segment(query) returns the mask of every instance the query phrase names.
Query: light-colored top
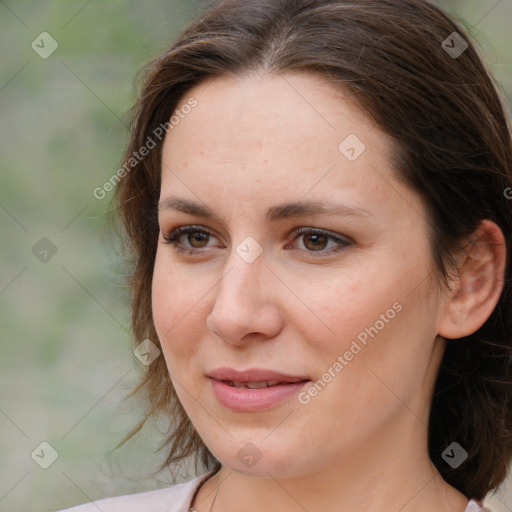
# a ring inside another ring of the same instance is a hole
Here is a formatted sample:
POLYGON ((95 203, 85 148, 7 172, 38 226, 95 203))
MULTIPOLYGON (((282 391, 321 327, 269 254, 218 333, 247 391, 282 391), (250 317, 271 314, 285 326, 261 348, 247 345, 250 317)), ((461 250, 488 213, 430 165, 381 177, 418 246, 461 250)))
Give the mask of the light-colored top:
MULTIPOLYGON (((194 478, 184 483, 171 486, 167 488, 158 490, 104 499, 97 501, 84 504, 61 511, 62 512, 177 512, 187 512, 191 506, 192 500, 196 491, 200 486, 212 473, 207 474, 194 478)), ((488 508, 484 508, 475 500, 471 500, 464 512, 491 512, 488 508)))

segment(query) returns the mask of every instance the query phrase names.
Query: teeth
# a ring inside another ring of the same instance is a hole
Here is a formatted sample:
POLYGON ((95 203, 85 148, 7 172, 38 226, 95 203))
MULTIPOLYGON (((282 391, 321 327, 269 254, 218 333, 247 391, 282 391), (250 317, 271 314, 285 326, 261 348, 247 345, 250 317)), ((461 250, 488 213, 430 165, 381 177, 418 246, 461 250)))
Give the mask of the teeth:
POLYGON ((268 387, 268 385, 269 385, 267 381, 262 381, 258 382, 248 382, 244 385, 247 387, 251 389, 256 389, 268 387))
POLYGON ((248 382, 244 382, 224 381, 229 385, 238 388, 243 388, 256 389, 268 387, 273 386, 279 384, 279 381, 268 381, 248 382))

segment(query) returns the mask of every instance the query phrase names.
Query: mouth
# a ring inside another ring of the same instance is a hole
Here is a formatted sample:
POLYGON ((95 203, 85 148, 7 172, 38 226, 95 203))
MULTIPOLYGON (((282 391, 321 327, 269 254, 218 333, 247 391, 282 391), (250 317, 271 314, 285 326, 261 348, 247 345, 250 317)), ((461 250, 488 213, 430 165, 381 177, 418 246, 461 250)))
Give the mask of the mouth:
POLYGON ((254 388, 259 387, 274 386, 274 385, 300 382, 306 380, 311 380, 308 376, 302 375, 295 375, 285 374, 275 370, 260 368, 251 368, 241 371, 226 367, 222 367, 209 371, 207 376, 216 380, 222 381, 228 384, 236 387, 240 387, 239 385, 255 384, 254 388))
POLYGON ((254 412, 276 407, 293 397, 302 390, 305 385, 311 381, 309 377, 286 375, 272 370, 256 369, 251 369, 243 371, 237 371, 230 368, 222 368, 211 371, 207 375, 210 379, 214 396, 221 405, 237 412, 254 412))
POLYGON ((292 382, 288 381, 278 381, 274 380, 270 381, 253 381, 241 382, 229 380, 220 381, 232 387, 238 388, 259 389, 281 385, 294 384, 298 382, 305 382, 308 380, 292 382))

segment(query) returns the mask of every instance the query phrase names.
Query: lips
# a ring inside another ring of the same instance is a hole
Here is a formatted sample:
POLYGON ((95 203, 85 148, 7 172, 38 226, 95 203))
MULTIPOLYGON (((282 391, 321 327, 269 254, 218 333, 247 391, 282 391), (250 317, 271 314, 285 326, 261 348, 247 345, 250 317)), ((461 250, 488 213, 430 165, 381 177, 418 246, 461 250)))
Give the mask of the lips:
POLYGON ((245 382, 241 382, 229 380, 223 380, 223 382, 230 386, 238 388, 245 387, 251 389, 259 389, 267 387, 271 387, 280 384, 284 384, 284 382, 276 381, 277 380, 269 381, 258 381, 250 382, 252 381, 245 382))
POLYGON ((253 368, 242 371, 238 371, 231 368, 223 367, 210 371, 207 375, 211 378, 222 381, 229 381, 235 383, 266 382, 279 383, 295 383, 311 379, 307 376, 303 375, 291 375, 268 369, 253 368))
POLYGON ((220 368, 207 373, 211 380, 213 392, 218 401, 227 408, 240 412, 258 411, 276 406, 282 402, 291 398, 299 392, 311 379, 305 376, 283 374, 272 370, 258 369, 251 369, 240 372, 230 368, 220 368))

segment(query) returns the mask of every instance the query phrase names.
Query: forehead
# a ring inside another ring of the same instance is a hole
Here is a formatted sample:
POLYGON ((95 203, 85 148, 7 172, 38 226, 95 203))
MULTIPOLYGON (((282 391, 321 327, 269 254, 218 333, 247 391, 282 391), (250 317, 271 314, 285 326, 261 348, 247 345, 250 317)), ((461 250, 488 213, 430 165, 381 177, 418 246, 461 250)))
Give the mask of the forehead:
POLYGON ((321 198, 334 201, 341 195, 366 196, 369 202, 384 202, 396 193, 397 184, 390 186, 394 173, 390 163, 392 141, 354 102, 349 96, 317 76, 296 73, 283 75, 261 75, 253 74, 237 78, 215 78, 192 89, 181 101, 177 111, 193 97, 197 104, 168 134, 164 142, 162 165, 162 195, 169 189, 178 190, 190 197, 190 186, 202 194, 244 197, 249 201, 257 192, 263 201, 267 195, 280 195, 283 199, 294 200, 307 193, 311 199, 321 198))
POLYGON ((323 78, 310 74, 259 75, 254 73, 236 78, 224 77, 213 79, 194 88, 182 100, 177 110, 192 96, 197 100, 197 106, 180 122, 179 129, 173 129, 167 138, 175 138, 176 132, 202 149, 215 149, 217 154, 228 148, 232 159, 234 150, 238 149, 237 155, 241 156, 250 149, 270 149, 292 157, 296 149, 309 154, 316 146, 319 152, 327 151, 337 159, 339 143, 352 133, 368 144, 390 145, 391 141, 368 116, 364 115, 347 93, 337 89, 323 78))

